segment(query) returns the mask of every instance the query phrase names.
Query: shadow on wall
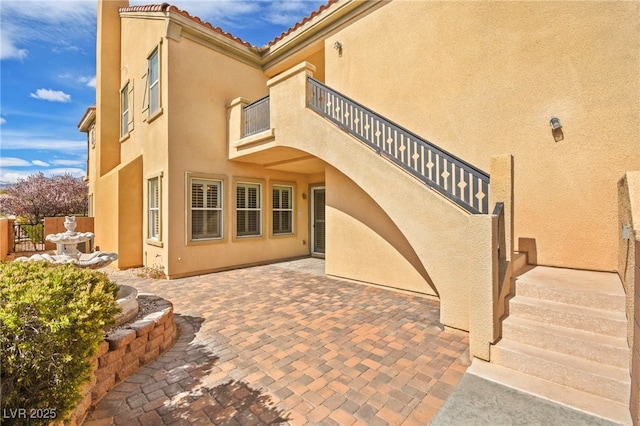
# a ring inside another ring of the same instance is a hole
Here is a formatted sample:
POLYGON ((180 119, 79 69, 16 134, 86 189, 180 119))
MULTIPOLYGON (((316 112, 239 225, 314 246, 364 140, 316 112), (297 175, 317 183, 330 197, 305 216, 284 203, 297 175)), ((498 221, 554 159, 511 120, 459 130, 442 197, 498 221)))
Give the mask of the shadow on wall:
POLYGON ((527 263, 530 265, 537 265, 537 247, 535 238, 518 238, 518 252, 523 253, 521 252, 526 252, 527 256, 527 263))
POLYGON ((439 297, 439 293, 429 274, 415 250, 404 234, 383 208, 368 194, 358 185, 346 175, 334 168, 329 168, 326 172, 327 181, 330 188, 328 192, 327 205, 354 219, 371 230, 397 251, 423 279, 426 285, 430 287, 434 295, 439 297), (331 189, 340 186, 340 191, 332 191, 331 189))

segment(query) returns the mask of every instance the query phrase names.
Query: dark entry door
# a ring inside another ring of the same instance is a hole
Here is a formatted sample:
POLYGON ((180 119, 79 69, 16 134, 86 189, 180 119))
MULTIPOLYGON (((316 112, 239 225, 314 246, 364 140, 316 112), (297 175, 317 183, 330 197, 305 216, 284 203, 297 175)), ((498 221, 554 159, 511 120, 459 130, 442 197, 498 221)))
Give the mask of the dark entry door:
POLYGON ((325 187, 313 187, 311 200, 312 202, 311 208, 312 214, 312 254, 319 254, 324 255, 325 251, 325 187))

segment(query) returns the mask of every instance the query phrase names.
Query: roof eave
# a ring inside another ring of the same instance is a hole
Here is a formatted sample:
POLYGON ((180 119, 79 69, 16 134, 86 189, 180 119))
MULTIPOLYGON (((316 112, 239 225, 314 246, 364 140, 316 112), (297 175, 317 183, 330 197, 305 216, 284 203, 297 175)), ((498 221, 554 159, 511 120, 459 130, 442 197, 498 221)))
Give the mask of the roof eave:
POLYGON ((371 0, 367 1, 357 0, 339 0, 328 7, 300 26, 271 44, 261 49, 261 62, 265 71, 274 66, 281 60, 328 36, 328 35, 352 20, 362 15, 380 7, 392 0, 371 0))
POLYGON ((83 116, 77 125, 79 131, 84 132, 88 132, 91 125, 95 122, 96 116, 96 107, 91 105, 85 112, 83 116))
POLYGON ((260 49, 254 46, 252 46, 229 34, 216 31, 216 29, 209 28, 184 16, 178 12, 170 10, 168 15, 169 19, 166 31, 166 36, 177 41, 182 37, 186 38, 254 66, 260 67, 260 49))

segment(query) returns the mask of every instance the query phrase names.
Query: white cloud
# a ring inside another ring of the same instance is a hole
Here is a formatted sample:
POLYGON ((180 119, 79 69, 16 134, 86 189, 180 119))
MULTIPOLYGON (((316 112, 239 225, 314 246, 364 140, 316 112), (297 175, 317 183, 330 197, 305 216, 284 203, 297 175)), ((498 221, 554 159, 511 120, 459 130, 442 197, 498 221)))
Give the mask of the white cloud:
MULTIPOLYGON (((215 1, 174 0, 169 3, 188 12, 193 16, 197 16, 215 26, 225 27, 224 25, 235 21, 250 14, 255 13, 260 11, 260 1, 227 0, 215 1)), ((149 0, 132 0, 130 5, 138 5, 149 4, 149 0)))
POLYGON ((25 59, 28 55, 28 50, 19 48, 15 45, 15 41, 11 37, 11 33, 5 30, 0 32, 0 60, 11 59, 16 59, 21 60, 25 59))
POLYGON ((14 157, 6 157, 2 156, 4 157, 0 157, 0 167, 4 168, 9 167, 18 167, 31 166, 31 163, 28 161, 20 158, 14 157))
POLYGON ((6 124, 6 120, 5 119, 0 117, 0 125, 5 124, 6 124))
POLYGON ((2 22, 0 59, 23 59, 27 57, 29 51, 22 47, 31 42, 44 42, 58 45, 51 50, 64 51, 71 49, 79 49, 74 42, 93 37, 95 33, 96 17, 96 10, 95 1, 83 0, 78 1, 40 0, 2 0, 2 6, 0 10, 0 18, 2 22))
POLYGON ((86 154, 86 139, 79 134, 79 140, 69 139, 55 139, 32 132, 16 131, 12 132, 3 132, 2 137, 2 151, 19 150, 30 150, 53 151, 64 154, 71 155, 86 154))
POLYGON ((292 26, 309 14, 310 11, 315 9, 325 2, 323 1, 295 0, 287 0, 283 1, 277 1, 269 2, 264 15, 267 21, 272 24, 279 25, 292 26))
POLYGON ((86 162, 82 160, 74 160, 62 159, 58 159, 56 160, 52 160, 51 159, 50 164, 58 166, 84 166, 86 162))
POLYGON ((15 183, 18 179, 24 179, 33 174, 35 173, 30 172, 19 172, 12 171, 8 172, 1 172, 0 175, 0 183, 5 184, 11 184, 15 183))
POLYGON ((94 76, 91 77, 87 76, 82 76, 78 78, 78 80, 79 82, 84 84, 89 87, 96 88, 96 77, 94 76))
POLYGON ((32 160, 31 164, 32 163, 34 165, 44 167, 49 167, 49 164, 43 161, 39 160, 32 160))
POLYGON ((37 90, 35 94, 33 93, 30 94, 31 97, 37 99, 44 100, 52 102, 69 102, 71 99, 71 95, 67 94, 62 91, 58 91, 47 89, 42 88, 37 90))
POLYGON ((23 171, 14 171, 0 172, 0 183, 5 184, 13 184, 19 179, 24 179, 31 175, 37 174, 41 171, 48 177, 68 173, 77 178, 81 178, 86 176, 85 170, 78 168, 58 168, 56 169, 51 169, 43 170, 35 169, 23 171))
POLYGON ((60 175, 63 174, 68 173, 75 177, 85 177, 86 173, 84 169, 68 167, 69 168, 56 168, 47 170, 45 173, 46 176, 60 175))

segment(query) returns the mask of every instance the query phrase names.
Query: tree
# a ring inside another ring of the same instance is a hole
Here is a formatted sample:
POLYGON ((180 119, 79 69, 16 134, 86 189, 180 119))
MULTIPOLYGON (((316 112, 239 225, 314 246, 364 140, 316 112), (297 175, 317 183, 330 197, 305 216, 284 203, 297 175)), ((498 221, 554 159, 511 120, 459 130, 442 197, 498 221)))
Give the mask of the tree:
POLYGON ((88 185, 80 179, 75 178, 68 173, 47 178, 40 172, 18 180, 6 190, 6 195, 0 198, 0 211, 18 216, 26 217, 32 223, 38 223, 45 217, 50 217, 77 214, 83 214, 87 211, 88 199, 88 185))

